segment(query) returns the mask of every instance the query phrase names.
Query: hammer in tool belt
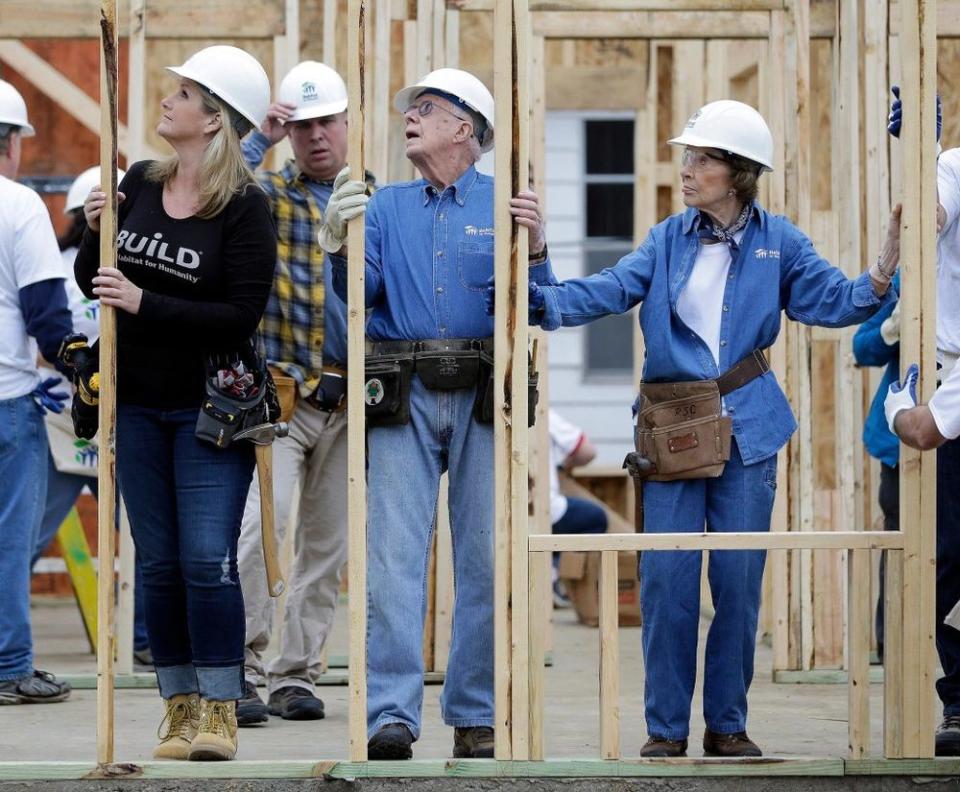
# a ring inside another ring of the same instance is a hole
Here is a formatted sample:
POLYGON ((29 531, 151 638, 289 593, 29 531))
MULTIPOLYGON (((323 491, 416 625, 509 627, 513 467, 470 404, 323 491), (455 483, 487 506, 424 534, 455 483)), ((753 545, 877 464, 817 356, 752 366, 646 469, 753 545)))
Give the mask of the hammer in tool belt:
POLYGON ((287 436, 288 432, 287 424, 282 422, 275 424, 267 423, 253 426, 234 435, 233 440, 245 439, 254 443, 260 492, 261 532, 263 551, 269 593, 271 597, 277 597, 284 592, 285 586, 279 564, 275 531, 273 482, 272 475, 272 444, 275 438, 287 436))

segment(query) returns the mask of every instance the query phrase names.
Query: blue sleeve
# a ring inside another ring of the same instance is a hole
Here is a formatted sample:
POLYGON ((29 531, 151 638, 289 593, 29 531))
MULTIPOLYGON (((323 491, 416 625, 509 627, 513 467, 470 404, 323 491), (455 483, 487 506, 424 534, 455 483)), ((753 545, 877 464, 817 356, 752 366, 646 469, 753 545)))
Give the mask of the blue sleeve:
POLYGON ((819 255, 808 238, 797 229, 792 228, 793 239, 787 241, 781 263, 781 304, 788 317, 803 324, 828 327, 843 327, 863 322, 885 304, 896 302, 895 289, 889 289, 883 297, 876 296, 868 272, 864 272, 854 279, 848 279, 844 273, 819 255))
POLYGON ((553 330, 561 326, 579 326, 608 315, 624 313, 646 298, 656 261, 656 248, 651 234, 638 249, 625 256, 614 266, 589 277, 556 282, 541 287, 545 298, 545 307, 541 325, 546 330, 553 330))
POLYGON ((36 339, 41 353, 46 360, 60 368, 57 357, 62 340, 73 331, 72 319, 62 278, 53 278, 33 283, 19 290, 19 302, 28 335, 36 339))
MULTIPOLYGON (((381 233, 378 213, 375 200, 376 192, 368 205, 365 215, 365 307, 370 308, 376 303, 383 291, 383 275, 381 263, 381 233)), ((347 257, 331 253, 329 257, 333 265, 333 280, 334 290, 338 297, 346 303, 347 299, 347 257)))
POLYGON ((899 343, 888 345, 883 339, 880 332, 881 325, 893 312, 896 302, 892 302, 885 305, 859 327, 853 338, 853 351, 856 363, 860 366, 884 366, 899 356, 899 343))
POLYGON ((242 152, 244 159, 251 170, 255 170, 262 163, 267 151, 271 148, 271 144, 269 140, 260 130, 254 129, 242 142, 242 152))
POLYGON ((528 267, 528 276, 529 280, 540 285, 557 284, 557 281, 552 270, 552 265, 549 256, 544 261, 538 264, 528 267))

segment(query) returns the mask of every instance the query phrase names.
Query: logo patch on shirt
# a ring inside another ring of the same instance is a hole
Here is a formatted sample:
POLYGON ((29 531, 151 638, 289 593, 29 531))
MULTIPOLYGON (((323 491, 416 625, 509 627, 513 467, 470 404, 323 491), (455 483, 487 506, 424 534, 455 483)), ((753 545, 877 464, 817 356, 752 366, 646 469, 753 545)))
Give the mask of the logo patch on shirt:
POLYGON ((490 227, 478 227, 471 225, 467 225, 464 229, 464 234, 467 236, 494 236, 494 228, 490 227))
POLYGON ((756 259, 780 259, 780 251, 771 249, 758 248, 753 252, 756 259))

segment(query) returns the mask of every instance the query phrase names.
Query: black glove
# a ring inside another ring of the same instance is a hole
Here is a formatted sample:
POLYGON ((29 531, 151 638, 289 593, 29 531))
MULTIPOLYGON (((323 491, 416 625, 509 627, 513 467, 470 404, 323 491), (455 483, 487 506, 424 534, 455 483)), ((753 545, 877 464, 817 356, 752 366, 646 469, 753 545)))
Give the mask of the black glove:
POLYGON ((71 412, 75 433, 80 439, 92 439, 98 430, 99 368, 98 341, 91 348, 87 342, 87 337, 82 334, 72 334, 64 338, 58 353, 58 360, 72 371, 72 380, 76 388, 76 396, 73 401, 71 412))

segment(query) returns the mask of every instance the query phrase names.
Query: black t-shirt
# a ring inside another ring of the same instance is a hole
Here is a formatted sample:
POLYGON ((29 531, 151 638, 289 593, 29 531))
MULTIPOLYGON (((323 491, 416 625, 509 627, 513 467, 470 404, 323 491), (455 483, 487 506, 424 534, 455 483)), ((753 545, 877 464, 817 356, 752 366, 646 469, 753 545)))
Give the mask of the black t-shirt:
MULTIPOLYGON (((144 292, 138 315, 117 310, 117 399, 123 403, 167 409, 199 407, 204 394, 205 359, 210 352, 227 352, 239 348, 254 335, 271 290, 276 257, 277 235, 266 194, 254 183, 233 198, 222 212, 211 219, 169 217, 162 206, 162 184, 144 178, 148 162, 135 163, 118 186, 127 199, 118 206, 118 269, 144 292)), ((87 297, 94 298, 92 280, 99 266, 99 235, 87 230, 75 261, 76 280, 87 297)))

